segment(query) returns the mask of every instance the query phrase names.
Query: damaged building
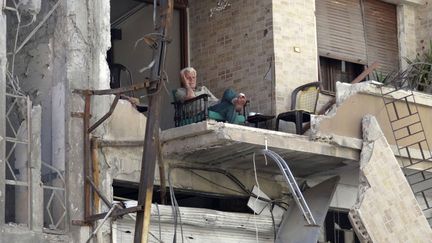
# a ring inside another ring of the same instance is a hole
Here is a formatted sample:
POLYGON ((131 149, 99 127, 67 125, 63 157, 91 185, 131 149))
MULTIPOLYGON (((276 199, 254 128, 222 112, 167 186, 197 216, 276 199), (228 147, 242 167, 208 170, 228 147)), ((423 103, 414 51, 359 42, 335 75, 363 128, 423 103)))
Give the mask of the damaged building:
POLYGON ((429 147, 432 142, 432 68, 432 2, 427 0, 103 0, 0 0, 0 242, 337 242, 432 242, 432 155, 429 147), (174 91, 180 87, 179 71, 186 67, 194 67, 197 71, 198 86, 204 85, 220 98, 228 87, 245 93, 248 101, 242 112, 246 121, 234 124, 212 118, 207 111, 192 112, 206 105, 187 106, 190 102, 175 102, 174 91), (421 78, 415 75, 420 66, 426 70, 421 78), (421 58, 429 55, 429 61, 421 58))

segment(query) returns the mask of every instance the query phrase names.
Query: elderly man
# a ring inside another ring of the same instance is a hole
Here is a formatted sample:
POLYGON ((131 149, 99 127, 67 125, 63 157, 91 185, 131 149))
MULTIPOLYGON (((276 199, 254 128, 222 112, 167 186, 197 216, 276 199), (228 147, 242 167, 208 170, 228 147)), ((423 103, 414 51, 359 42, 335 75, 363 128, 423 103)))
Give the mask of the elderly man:
POLYGON ((246 102, 246 98, 245 94, 241 93, 237 94, 233 89, 226 89, 220 102, 205 86, 197 87, 196 82, 197 73, 195 69, 191 67, 187 67, 180 71, 181 83, 181 88, 177 89, 176 95, 176 99, 183 102, 193 98, 200 95, 205 94, 209 95, 209 110, 219 113, 227 122, 231 123, 235 123, 238 114, 242 109, 246 102))

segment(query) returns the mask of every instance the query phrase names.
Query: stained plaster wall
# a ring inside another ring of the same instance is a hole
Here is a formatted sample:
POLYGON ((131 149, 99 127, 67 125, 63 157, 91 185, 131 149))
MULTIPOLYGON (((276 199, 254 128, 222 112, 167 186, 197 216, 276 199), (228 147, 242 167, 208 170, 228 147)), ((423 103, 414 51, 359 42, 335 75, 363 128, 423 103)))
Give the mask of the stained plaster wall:
POLYGON ((430 46, 429 44, 432 39, 432 1, 428 0, 426 0, 424 4, 422 6, 418 6, 416 9, 417 13, 416 20, 416 24, 417 52, 420 53, 423 51, 428 50, 430 46))
MULTIPOLYGON (((68 228, 67 235, 71 237, 67 242, 82 242, 88 238, 90 227, 70 225, 72 219, 83 220, 83 170, 82 119, 71 117, 70 112, 82 112, 84 107, 83 99, 80 95, 71 93, 75 89, 93 88, 97 89, 108 88, 109 84, 109 73, 105 58, 105 54, 110 44, 109 27, 109 0, 88 1, 82 0, 73 0, 71 1, 61 1, 59 6, 48 20, 23 49, 17 57, 17 73, 20 78, 20 84, 24 91, 29 94, 34 103, 42 105, 42 160, 53 165, 66 173, 68 200, 66 206, 68 211, 67 220, 68 228)), ((104 99, 94 99, 92 103, 92 117, 93 121, 99 118, 100 114, 107 111, 109 97, 104 99)), ((20 239, 29 239, 28 242, 37 242, 46 241, 44 236, 31 236, 35 234, 28 231, 19 235, 20 239)), ((42 1, 41 13, 37 17, 36 24, 57 1, 42 1)), ((33 29, 36 23, 23 30, 19 43, 33 29)), ((12 242, 17 241, 18 237, 11 234, 8 239, 12 242)), ((59 242, 58 238, 52 242, 59 242)))
POLYGON ((211 8, 216 7, 216 2, 211 0, 190 0, 189 5, 190 55, 190 64, 198 70, 198 84, 207 86, 217 97, 221 97, 225 89, 233 88, 239 92, 244 92, 250 100, 250 111, 265 113, 274 113, 274 93, 273 56, 274 52, 273 25, 273 8, 271 0, 248 0, 230 1, 231 5, 223 11, 214 13, 213 17, 209 17, 211 8))

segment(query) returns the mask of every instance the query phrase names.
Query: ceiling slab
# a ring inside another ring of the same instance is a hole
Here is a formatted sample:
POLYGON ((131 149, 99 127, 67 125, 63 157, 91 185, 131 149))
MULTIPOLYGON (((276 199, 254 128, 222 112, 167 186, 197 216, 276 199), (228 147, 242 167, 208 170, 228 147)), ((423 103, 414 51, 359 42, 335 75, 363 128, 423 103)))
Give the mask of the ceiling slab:
POLYGON ((334 169, 359 160, 360 150, 353 148, 349 148, 322 142, 311 141, 308 136, 304 136, 275 131, 237 125, 212 121, 205 121, 203 122, 166 130, 161 133, 162 150, 164 157, 169 160, 191 163, 199 166, 208 167, 215 167, 227 169, 231 168, 235 169, 250 170, 254 168, 253 157, 255 152, 255 164, 257 169, 271 173, 279 173, 279 169, 270 159, 266 161, 259 151, 265 149, 267 143, 267 148, 274 151, 283 157, 290 167, 296 177, 306 177, 310 175, 334 169))

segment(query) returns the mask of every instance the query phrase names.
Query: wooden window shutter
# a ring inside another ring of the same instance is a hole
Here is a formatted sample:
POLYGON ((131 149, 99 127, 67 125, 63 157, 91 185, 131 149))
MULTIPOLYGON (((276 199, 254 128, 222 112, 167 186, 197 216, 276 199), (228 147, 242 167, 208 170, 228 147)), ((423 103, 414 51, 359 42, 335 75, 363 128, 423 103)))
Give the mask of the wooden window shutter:
POLYGON ((384 73, 389 73, 393 71, 397 71, 399 67, 398 42, 397 37, 397 12, 395 5, 376 0, 364 0, 364 5, 366 37, 368 63, 371 64, 375 61, 378 61, 380 65, 378 70, 384 73))
POLYGON ((316 12, 317 34, 317 38, 319 55, 322 56, 346 61, 355 63, 366 64, 367 62, 365 38, 360 0, 316 0, 316 12))

